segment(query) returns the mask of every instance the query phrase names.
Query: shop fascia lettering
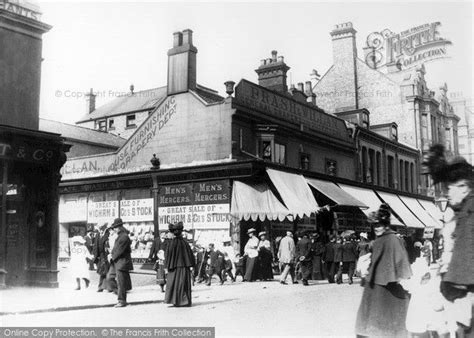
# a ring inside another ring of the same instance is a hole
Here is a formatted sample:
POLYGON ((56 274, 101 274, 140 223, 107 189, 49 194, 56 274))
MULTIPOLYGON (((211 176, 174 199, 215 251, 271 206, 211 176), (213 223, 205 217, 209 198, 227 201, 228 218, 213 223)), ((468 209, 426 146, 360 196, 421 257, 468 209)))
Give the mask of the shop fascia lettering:
POLYGON ((6 10, 6 11, 20 15, 37 21, 40 21, 41 17, 41 13, 32 9, 26 7, 18 1, 12 1, 0 0, 0 10, 6 10))

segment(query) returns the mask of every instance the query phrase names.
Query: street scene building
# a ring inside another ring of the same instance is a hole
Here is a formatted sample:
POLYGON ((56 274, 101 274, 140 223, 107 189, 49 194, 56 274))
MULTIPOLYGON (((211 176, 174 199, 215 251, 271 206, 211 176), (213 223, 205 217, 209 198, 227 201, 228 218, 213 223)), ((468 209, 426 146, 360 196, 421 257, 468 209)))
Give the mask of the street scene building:
MULTIPOLYGON (((370 336, 444 335, 449 337, 472 336, 473 254, 472 217, 472 103, 449 95, 447 79, 441 86, 429 83, 427 63, 445 57, 451 41, 439 31, 440 22, 418 25, 396 34, 388 29, 368 34, 362 56, 358 52, 356 25, 351 22, 338 23, 326 34, 333 47, 318 43, 318 48, 332 50, 332 65, 320 76, 314 68, 309 79, 294 79, 292 72, 307 54, 292 54, 291 59, 271 49, 254 61, 241 56, 239 62, 252 71, 221 79, 221 88, 200 84, 207 74, 225 72, 215 65, 198 68, 200 58, 226 42, 187 28, 168 35, 167 45, 159 44, 158 62, 166 64, 165 81, 153 80, 153 87, 136 90, 135 84, 98 105, 101 92, 92 80, 86 92, 74 93, 83 105, 82 116, 72 123, 39 115, 43 38, 53 27, 43 22, 39 5, 25 1, 0 1, 0 277, 2 336, 13 335, 9 327, 55 325, 55 311, 63 326, 117 326, 117 311, 122 311, 121 328, 97 330, 101 336, 114 336, 117 330, 156 326, 156 310, 166 303, 190 319, 177 324, 177 314, 159 313, 160 325, 182 325, 187 334, 175 333, 171 336, 216 336, 216 328, 225 335, 370 336), (293 315, 298 329, 284 322, 293 315)), ((150 335, 148 331, 125 332, 132 336, 150 335)), ((56 99, 69 90, 56 90, 56 99)), ((279 50, 280 38, 272 41, 279 50)))

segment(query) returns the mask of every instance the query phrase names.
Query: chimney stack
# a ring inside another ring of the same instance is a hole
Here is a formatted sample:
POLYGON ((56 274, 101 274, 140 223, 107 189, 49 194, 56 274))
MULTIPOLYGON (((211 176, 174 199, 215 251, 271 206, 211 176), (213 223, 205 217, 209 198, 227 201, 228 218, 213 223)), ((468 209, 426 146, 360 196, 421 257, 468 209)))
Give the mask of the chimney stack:
POLYGON ((286 93, 288 92, 287 79, 287 71, 291 68, 286 65, 282 56, 278 56, 277 51, 273 50, 271 53, 272 57, 270 58, 261 60, 259 68, 255 70, 258 75, 259 86, 260 85, 271 90, 286 93))
POLYGON ((312 82, 310 81, 306 81, 305 84, 305 94, 307 97, 307 102, 312 104, 316 106, 316 95, 313 91, 312 86, 312 82))
POLYGON ((349 93, 345 95, 338 97, 336 111, 339 109, 358 109, 357 76, 357 65, 356 31, 351 22, 336 25, 331 33, 333 48, 333 60, 335 75, 340 81, 338 84, 338 91, 349 93))
POLYGON ((181 93, 196 89, 196 60, 197 48, 193 45, 192 36, 193 31, 189 29, 186 29, 182 32, 175 32, 173 35, 173 47, 168 52, 168 80, 167 93, 170 95, 181 93))
POLYGON ((93 89, 91 87, 90 92, 86 93, 86 108, 87 114, 88 114, 92 113, 95 109, 96 103, 96 94, 93 93, 93 89))

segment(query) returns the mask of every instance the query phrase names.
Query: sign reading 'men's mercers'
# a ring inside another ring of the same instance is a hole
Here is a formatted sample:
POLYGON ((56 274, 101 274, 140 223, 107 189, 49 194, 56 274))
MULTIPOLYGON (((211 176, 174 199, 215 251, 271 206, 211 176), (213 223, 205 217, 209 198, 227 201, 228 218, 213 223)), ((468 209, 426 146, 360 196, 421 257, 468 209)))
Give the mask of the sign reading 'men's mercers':
POLYGON ((230 211, 229 182, 224 180, 205 182, 162 186, 160 189, 158 203, 159 201, 158 215, 160 228, 164 228, 170 223, 183 222, 186 229, 228 229, 230 225, 230 211))
POLYGON ((411 28, 400 33, 394 33, 388 29, 378 32, 371 33, 367 38, 365 50, 365 62, 372 68, 377 69, 381 67, 393 65, 400 70, 408 69, 427 61, 447 57, 447 47, 452 42, 442 37, 439 32, 440 22, 434 22, 411 28))
POLYGON ((0 0, 0 10, 5 10, 12 13, 16 14, 38 21, 41 19, 41 12, 39 12, 39 8, 33 4, 24 1, 14 0, 0 0))

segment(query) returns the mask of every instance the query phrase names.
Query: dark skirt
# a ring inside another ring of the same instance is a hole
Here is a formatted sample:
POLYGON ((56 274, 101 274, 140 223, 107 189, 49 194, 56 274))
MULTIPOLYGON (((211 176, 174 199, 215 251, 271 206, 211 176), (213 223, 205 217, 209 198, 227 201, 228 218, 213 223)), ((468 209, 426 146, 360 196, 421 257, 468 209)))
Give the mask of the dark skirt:
POLYGON ((270 251, 263 249, 261 249, 259 253, 258 260, 258 277, 256 278, 263 280, 272 280, 273 278, 272 259, 272 255, 270 251))
POLYGON ((407 337, 407 333, 405 325, 406 317, 409 301, 408 293, 397 283, 390 283, 386 286, 376 285, 371 286, 367 284, 365 285, 360 305, 358 310, 356 324, 356 335, 379 337, 381 336, 400 337, 407 337))
POLYGON ((159 264, 157 265, 156 274, 156 278, 157 284, 161 285, 165 285, 166 283, 166 278, 165 269, 163 264, 159 264))
POLYGON ((257 261, 258 257, 251 258, 247 256, 245 268, 245 273, 244 280, 247 281, 252 281, 256 280, 257 276, 257 261))
POLYGON ((312 279, 315 280, 324 280, 325 278, 324 265, 323 267, 321 256, 313 256, 312 261, 312 279))
POLYGON ((178 267, 172 271, 168 271, 166 279, 165 303, 169 304, 173 304, 175 306, 191 306, 192 302, 191 296, 192 276, 190 269, 185 267, 178 267))

